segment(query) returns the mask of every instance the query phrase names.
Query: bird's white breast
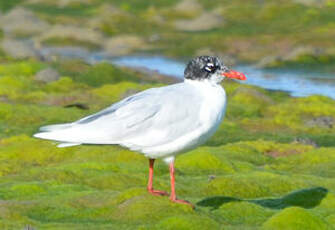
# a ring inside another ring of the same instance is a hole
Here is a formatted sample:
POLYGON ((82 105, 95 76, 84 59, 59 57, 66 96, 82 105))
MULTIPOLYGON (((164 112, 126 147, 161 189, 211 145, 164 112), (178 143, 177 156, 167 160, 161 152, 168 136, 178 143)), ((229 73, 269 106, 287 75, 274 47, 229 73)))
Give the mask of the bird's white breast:
MULTIPOLYGON (((201 95, 201 103, 200 110, 196 116, 198 116, 198 128, 191 132, 186 133, 182 136, 177 139, 165 144, 148 148, 145 148, 141 150, 146 156, 153 158, 167 158, 176 155, 176 154, 188 151, 202 144, 212 136, 217 129, 221 122, 225 112, 226 102, 226 95, 224 90, 221 86, 217 84, 213 84, 209 82, 187 81, 186 80, 185 84, 191 84, 195 88, 198 95, 201 95)), ((195 114, 191 114, 191 116, 195 114)))

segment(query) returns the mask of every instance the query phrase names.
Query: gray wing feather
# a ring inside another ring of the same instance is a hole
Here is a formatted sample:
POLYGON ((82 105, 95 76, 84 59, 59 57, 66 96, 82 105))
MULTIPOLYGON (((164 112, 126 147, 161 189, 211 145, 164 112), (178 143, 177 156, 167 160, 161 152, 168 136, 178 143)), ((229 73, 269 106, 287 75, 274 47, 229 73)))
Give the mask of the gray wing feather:
POLYGON ((38 137, 66 142, 96 144, 121 144, 127 146, 153 146, 165 143, 197 128, 197 117, 193 115, 198 113, 200 105, 197 101, 196 94, 189 95, 193 90, 186 90, 178 84, 170 86, 150 89, 129 97, 97 113, 79 120, 71 124, 70 128, 53 131, 38 137), (193 98, 192 105, 185 104, 184 96, 193 98))

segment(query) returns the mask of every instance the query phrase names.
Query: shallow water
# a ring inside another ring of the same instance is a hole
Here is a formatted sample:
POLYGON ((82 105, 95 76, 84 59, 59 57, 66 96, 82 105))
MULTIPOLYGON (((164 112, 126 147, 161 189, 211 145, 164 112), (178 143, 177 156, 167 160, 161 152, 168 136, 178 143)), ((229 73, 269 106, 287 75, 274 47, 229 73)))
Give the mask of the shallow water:
MULTIPOLYGON (((335 99, 335 74, 330 74, 314 72, 307 72, 295 70, 266 70, 244 65, 238 65, 233 68, 247 75, 247 80, 242 82, 244 84, 256 85, 266 89, 286 91, 292 95, 297 97, 313 95, 321 95, 330 97, 335 99)), ((68 48, 49 48, 44 49, 44 53, 48 55, 53 54, 69 58, 80 58, 90 63, 95 63, 104 61, 113 63, 121 66, 147 68, 147 69, 156 71, 163 74, 182 78, 184 69, 186 63, 178 60, 171 59, 161 56, 135 56, 113 57, 106 55, 103 53, 90 53, 82 49, 68 48)))

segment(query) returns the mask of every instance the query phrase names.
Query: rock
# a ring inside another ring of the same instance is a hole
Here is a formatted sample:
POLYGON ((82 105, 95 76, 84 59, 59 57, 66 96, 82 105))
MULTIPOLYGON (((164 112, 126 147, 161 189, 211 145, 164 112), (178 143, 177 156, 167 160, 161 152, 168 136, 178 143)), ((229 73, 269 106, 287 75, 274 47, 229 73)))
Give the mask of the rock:
POLYGON ((26 42, 7 38, 3 40, 1 45, 4 52, 8 55, 14 58, 22 59, 25 58, 40 58, 39 52, 34 48, 33 44, 29 44, 29 42, 26 42))
POLYGON ((197 1, 193 0, 181 0, 174 8, 174 10, 182 13, 189 14, 197 14, 202 12, 203 11, 203 7, 197 1))
POLYGON ((1 18, 0 23, 0 25, 6 34, 25 36, 27 36, 41 33, 48 29, 50 27, 49 24, 36 17, 33 12, 21 7, 18 7, 13 9, 1 18))
POLYGON ((274 215, 266 221, 263 225, 261 229, 264 230, 270 230, 293 229, 299 229, 320 230, 325 230, 329 229, 325 221, 321 219, 317 216, 312 214, 305 209, 297 207, 290 207, 282 210, 274 215))
POLYGON ((177 20, 175 23, 175 27, 177 30, 184 31, 192 32, 195 31, 206 31, 214 29, 219 27, 222 26, 223 22, 223 17, 216 13, 205 12, 198 17, 188 20, 177 20))
POLYGON ((51 82, 56 81, 60 78, 60 74, 55 70, 52 68, 47 68, 38 72, 35 76, 35 80, 41 81, 42 82, 47 83, 51 82))
POLYGON ((104 37, 101 33, 92 29, 77 27, 78 26, 73 26, 55 25, 49 30, 42 34, 36 40, 37 42, 44 43, 42 42, 52 38, 65 39, 70 39, 76 41, 85 42, 93 44, 99 46, 103 43, 105 38, 104 37))
POLYGON ((115 56, 126 55, 134 51, 139 49, 142 50, 148 47, 146 43, 142 38, 134 35, 118 35, 120 36, 115 36, 107 40, 105 44, 104 43, 104 48, 109 55, 115 56))
POLYGON ((306 125, 308 126, 324 128, 333 128, 335 121, 333 117, 327 116, 319 116, 321 117, 316 117, 312 119, 305 122, 306 125))

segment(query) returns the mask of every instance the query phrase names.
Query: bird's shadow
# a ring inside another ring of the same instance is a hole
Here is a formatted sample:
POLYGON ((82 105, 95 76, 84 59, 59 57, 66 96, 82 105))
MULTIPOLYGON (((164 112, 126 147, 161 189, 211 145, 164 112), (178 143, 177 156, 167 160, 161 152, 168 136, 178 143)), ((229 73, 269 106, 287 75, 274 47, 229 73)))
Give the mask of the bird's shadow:
POLYGON ((315 187, 311 188, 308 188, 294 191, 281 197, 277 198, 253 199, 243 199, 231 197, 223 196, 215 196, 206 198, 196 203, 198 206, 209 207, 213 210, 217 209, 222 205, 231 202, 238 202, 243 201, 253 203, 267 208, 274 209, 283 209, 287 207, 295 206, 305 208, 312 208, 318 206, 324 197, 327 195, 328 191, 326 188, 320 187, 315 187))

